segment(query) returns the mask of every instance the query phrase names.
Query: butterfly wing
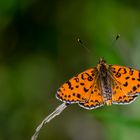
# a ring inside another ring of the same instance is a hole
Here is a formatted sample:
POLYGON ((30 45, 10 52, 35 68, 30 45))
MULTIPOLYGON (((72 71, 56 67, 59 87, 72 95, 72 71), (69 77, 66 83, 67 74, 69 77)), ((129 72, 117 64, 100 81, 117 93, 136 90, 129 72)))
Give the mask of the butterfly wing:
POLYGON ((95 83, 91 91, 91 93, 89 99, 85 102, 83 102, 79 103, 80 106, 87 109, 95 109, 99 107, 104 105, 103 98, 101 94, 101 90, 100 92, 99 87, 98 89, 96 84, 97 83, 95 83))
POLYGON ((121 84, 115 84, 117 85, 113 86, 113 91, 112 100, 113 104, 128 104, 132 102, 136 99, 138 95, 137 94, 131 95, 131 96, 126 93, 126 90, 125 92, 122 86, 119 85, 121 84))
POLYGON ((135 100, 138 95, 139 93, 140 95, 140 72, 137 70, 123 66, 111 65, 109 66, 111 73, 111 74, 113 78, 114 84, 113 83, 113 87, 112 91, 113 89, 112 99, 114 104, 126 104, 130 103, 135 100))
POLYGON ((98 95, 91 95, 93 91, 93 88, 95 84, 97 75, 98 72, 96 67, 92 68, 91 68, 75 76, 63 84, 58 90, 56 96, 58 99, 62 101, 70 104, 73 103, 79 103, 80 106, 86 108, 86 109, 90 109, 90 107, 94 104, 94 108, 95 107, 97 103, 95 103, 94 102, 96 99, 98 95), (91 105, 91 102, 89 104, 89 100, 91 101, 91 98, 93 103, 91 105))

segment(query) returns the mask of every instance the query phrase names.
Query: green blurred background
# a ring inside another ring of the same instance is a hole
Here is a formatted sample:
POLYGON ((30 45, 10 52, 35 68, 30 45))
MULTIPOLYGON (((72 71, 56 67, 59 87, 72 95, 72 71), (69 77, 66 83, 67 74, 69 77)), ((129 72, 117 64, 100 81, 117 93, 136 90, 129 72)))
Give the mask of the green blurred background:
MULTIPOLYGON (((50 0, 19 0, 1 0, 0 3, 0 140, 29 140, 33 134, 37 125, 40 123, 45 116, 50 114, 61 102, 55 98, 55 94, 60 85, 76 74, 96 65, 100 57, 104 57, 109 64, 115 64, 124 65, 140 69, 140 1, 136 0, 110 0, 106 1, 102 0, 87 0, 83 1, 77 0, 66 1, 50 0), (89 53, 77 43, 77 38, 80 38, 90 51, 89 53), (115 37, 118 33, 121 35, 120 39, 114 42, 115 37)), ((124 106, 113 105, 112 107, 104 107, 94 110, 86 110, 75 104, 70 106, 59 116, 53 120, 41 130, 39 140, 123 140, 140 139, 140 97, 134 103, 124 106)))

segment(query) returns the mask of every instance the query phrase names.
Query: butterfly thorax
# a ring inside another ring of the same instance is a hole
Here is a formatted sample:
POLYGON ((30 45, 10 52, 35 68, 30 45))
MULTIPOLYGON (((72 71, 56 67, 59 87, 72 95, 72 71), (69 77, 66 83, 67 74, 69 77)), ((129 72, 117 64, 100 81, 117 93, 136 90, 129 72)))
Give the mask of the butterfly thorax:
POLYGON ((100 88, 104 103, 108 104, 106 105, 111 105, 112 103, 112 95, 111 82, 111 78, 108 72, 109 66, 103 61, 99 62, 99 63, 97 67, 98 71, 98 84, 100 88))

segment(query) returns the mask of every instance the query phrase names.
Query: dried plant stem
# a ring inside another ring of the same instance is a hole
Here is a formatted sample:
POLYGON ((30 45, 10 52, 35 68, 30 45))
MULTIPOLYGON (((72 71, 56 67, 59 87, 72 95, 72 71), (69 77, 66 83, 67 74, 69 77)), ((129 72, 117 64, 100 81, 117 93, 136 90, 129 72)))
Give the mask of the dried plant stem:
POLYGON ((53 112, 44 119, 36 129, 36 130, 33 136, 32 136, 31 140, 36 140, 38 137, 40 130, 45 124, 50 122, 53 118, 59 115, 67 106, 67 105, 68 104, 64 103, 62 104, 56 108, 54 112, 53 112))

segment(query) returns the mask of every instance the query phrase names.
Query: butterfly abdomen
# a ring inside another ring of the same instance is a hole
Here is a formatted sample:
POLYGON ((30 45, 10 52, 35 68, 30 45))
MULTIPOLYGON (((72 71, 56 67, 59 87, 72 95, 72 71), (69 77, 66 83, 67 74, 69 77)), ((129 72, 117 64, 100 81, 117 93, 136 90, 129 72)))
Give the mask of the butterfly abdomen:
POLYGON ((108 73, 108 69, 106 64, 101 64, 99 68, 99 78, 101 90, 102 95, 104 103, 108 104, 106 105, 111 105, 112 103, 112 95, 111 82, 111 78, 108 73))

